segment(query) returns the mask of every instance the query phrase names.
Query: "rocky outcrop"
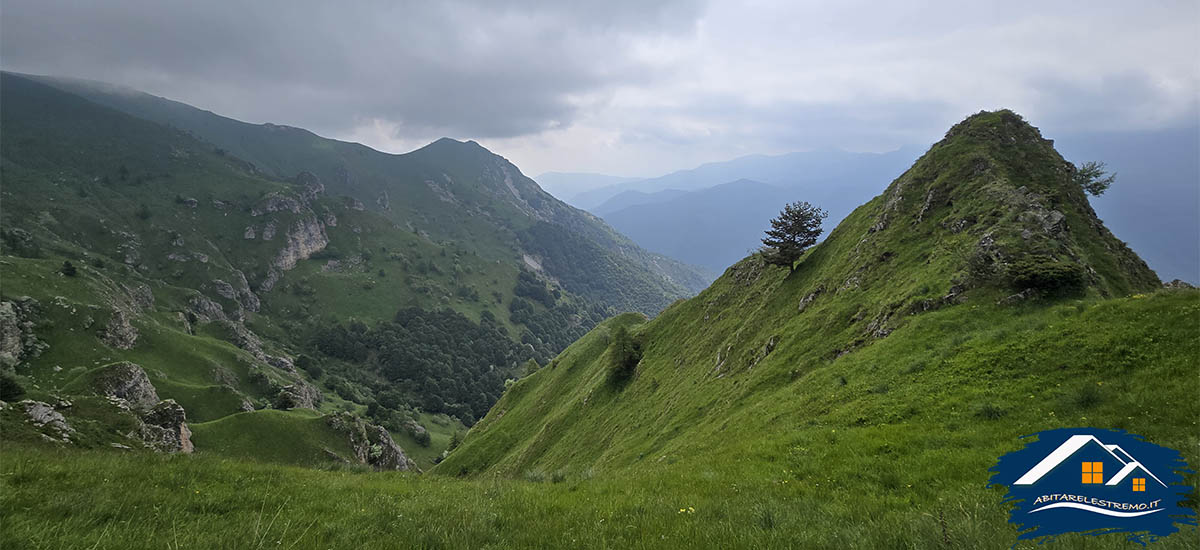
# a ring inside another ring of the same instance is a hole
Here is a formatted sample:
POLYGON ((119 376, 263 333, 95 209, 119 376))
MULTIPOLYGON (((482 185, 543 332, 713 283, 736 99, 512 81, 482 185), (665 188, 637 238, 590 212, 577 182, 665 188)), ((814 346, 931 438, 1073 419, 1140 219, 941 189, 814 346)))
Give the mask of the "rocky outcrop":
POLYGON ((138 330, 130 323, 130 315, 121 309, 115 309, 112 314, 106 326, 98 335, 107 346, 118 349, 131 349, 135 344, 139 335, 138 330))
POLYGON ((300 190, 300 197, 303 201, 308 202, 315 200, 317 196, 324 193, 325 187, 318 177, 310 172, 302 171, 295 176, 293 182, 300 190))
POLYGON ((1179 290, 1186 289, 1193 289, 1197 288, 1193 285, 1180 279, 1176 279, 1169 282, 1163 283, 1164 288, 1171 289, 1179 290))
POLYGON ((189 317, 197 321, 207 322, 227 320, 227 317, 221 305, 201 294, 196 294, 189 299, 187 312, 189 317))
POLYGON ((295 221, 286 235, 286 245, 281 249, 273 263, 274 267, 284 270, 293 269, 299 260, 307 259, 313 254, 325 249, 329 242, 324 225, 314 218, 295 221))
POLYGON ((300 201, 295 198, 283 195, 279 193, 273 193, 268 195, 258 202, 251 210, 251 216, 258 217, 269 213, 280 212, 290 212, 296 214, 303 212, 304 205, 300 201))
POLYGON ((247 310, 253 312, 258 312, 261 306, 260 298, 251 290, 248 282, 243 272, 235 269, 232 273, 233 277, 232 285, 233 285, 237 295, 237 301, 247 310))
POLYGON ((265 355, 262 350, 262 342, 259 337, 239 322, 225 320, 216 322, 224 329, 225 335, 225 339, 240 348, 249 352, 260 360, 265 360, 265 355))
POLYGON ((427 434, 426 428, 415 420, 406 420, 403 425, 404 429, 415 439, 419 441, 427 434))
POLYGON ((12 300, 0 301, 0 367, 12 367, 37 356, 49 346, 37 337, 34 330, 35 323, 40 311, 40 305, 37 300, 29 297, 19 297, 12 300))
POLYGON ((825 291, 824 286, 819 286, 813 291, 800 300, 798 307, 798 313, 802 312, 820 296, 825 291))
POLYGON ((153 292, 150 286, 144 283, 135 283, 121 285, 125 292, 129 298, 129 304, 135 311, 142 312, 153 310, 155 300, 153 292))
POLYGON ((348 413, 341 413, 327 417, 327 424, 336 431, 343 434, 348 438, 355 461, 372 466, 380 470, 398 470, 402 471, 415 469, 415 464, 394 441, 386 429, 369 423, 348 413))
POLYGON ((150 381, 144 369, 139 365, 129 362, 120 362, 105 367, 102 372, 93 378, 93 387, 99 394, 124 401, 132 408, 139 409, 149 409, 155 406, 160 400, 155 388, 150 381))
POLYGON ((108 366, 92 379, 93 388, 101 395, 108 397, 118 408, 127 411, 137 419, 138 428, 127 435, 131 438, 142 441, 145 446, 160 452, 192 452, 191 432, 186 423, 186 414, 182 406, 172 399, 160 400, 156 390, 142 366, 129 362, 120 362, 108 366))
POLYGON ((232 300, 236 299, 237 294, 233 286, 222 280, 216 279, 211 282, 215 292, 219 295, 227 299, 232 300))
POLYGON ((69 442, 70 436, 75 431, 67 422, 64 416, 57 411, 52 405, 40 401, 24 400, 16 404, 24 410, 27 420, 35 426, 44 430, 43 437, 52 441, 69 442))
POLYGON ((323 401, 324 396, 318 389, 304 382, 298 382, 284 387, 280 390, 273 403, 274 408, 284 410, 299 408, 316 409, 319 404, 323 401))
POLYGON ((142 424, 138 435, 146 446, 160 452, 172 453, 176 452, 189 453, 193 452, 194 446, 190 439, 191 432, 186 423, 186 413, 182 406, 172 399, 167 399, 158 403, 141 416, 142 424))
POLYGON ((296 374, 296 369, 294 363, 290 358, 282 356, 266 355, 264 357, 265 362, 272 366, 290 373, 296 374))

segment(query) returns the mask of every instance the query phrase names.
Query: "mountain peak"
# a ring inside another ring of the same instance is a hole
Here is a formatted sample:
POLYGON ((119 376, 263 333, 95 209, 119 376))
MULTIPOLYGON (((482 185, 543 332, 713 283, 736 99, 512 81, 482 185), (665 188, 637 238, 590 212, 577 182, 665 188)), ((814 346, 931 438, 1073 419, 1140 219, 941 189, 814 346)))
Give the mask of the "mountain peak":
POLYGON ((930 256, 958 248, 956 259, 946 258, 946 267, 961 271, 953 278, 968 287, 1001 286, 1024 287, 1030 271, 1047 275, 1051 270, 1071 280, 1059 282, 1095 289, 1103 295, 1123 295, 1132 291, 1156 286, 1160 283, 1144 262, 1108 231, 1092 209, 1085 193, 1073 178, 1075 168, 1054 149, 1053 143, 1014 111, 1002 110, 973 114, 952 127, 943 138, 873 201, 874 218, 855 250, 900 248, 905 241, 924 240, 930 256))
POLYGON ((439 149, 450 149, 454 148, 465 149, 473 149, 488 150, 473 140, 460 141, 449 137, 442 137, 421 148, 422 149, 434 148, 439 149))

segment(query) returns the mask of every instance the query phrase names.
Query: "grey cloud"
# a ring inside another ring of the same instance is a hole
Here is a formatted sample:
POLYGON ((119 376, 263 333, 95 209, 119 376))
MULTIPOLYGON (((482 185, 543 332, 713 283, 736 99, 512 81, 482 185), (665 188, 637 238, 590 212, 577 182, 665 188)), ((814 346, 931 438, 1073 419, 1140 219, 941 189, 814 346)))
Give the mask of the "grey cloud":
POLYGON ((1195 122, 1200 115, 1200 97, 1194 95, 1181 100, 1159 85, 1151 75, 1136 71, 1126 71, 1118 73, 1098 76, 1094 82, 1084 83, 1049 74, 1036 75, 1028 80, 1028 87, 1036 93, 1039 122, 1050 127, 1068 128, 1075 131, 1086 130, 1102 130, 1106 131, 1165 126, 1169 127, 1195 122), (1181 103, 1169 120, 1155 120, 1163 105, 1174 102, 1181 103))
POLYGON ((708 122, 706 127, 693 132, 677 131, 657 123, 659 119, 646 112, 644 122, 631 125, 622 134, 622 141, 629 144, 662 142, 682 146, 692 146, 708 141, 735 143, 751 150, 770 152, 796 151, 831 148, 835 149, 884 151, 915 143, 925 143, 968 114, 944 102, 928 100, 864 100, 830 103, 779 101, 766 104, 750 104, 731 96, 717 96, 703 99, 666 112, 677 118, 708 122))
POLYGON ((643 83, 653 78, 653 72, 629 54, 631 38, 690 32, 702 6, 686 0, 653 4, 629 1, 602 3, 549 3, 536 9, 517 3, 473 2, 248 2, 240 5, 159 1, 58 2, 50 1, 5 2, 0 39, 4 69, 87 78, 129 85, 241 118, 306 126, 324 133, 343 133, 366 120, 383 120, 397 124, 399 133, 477 137, 513 137, 571 124, 587 97, 623 84, 643 83))

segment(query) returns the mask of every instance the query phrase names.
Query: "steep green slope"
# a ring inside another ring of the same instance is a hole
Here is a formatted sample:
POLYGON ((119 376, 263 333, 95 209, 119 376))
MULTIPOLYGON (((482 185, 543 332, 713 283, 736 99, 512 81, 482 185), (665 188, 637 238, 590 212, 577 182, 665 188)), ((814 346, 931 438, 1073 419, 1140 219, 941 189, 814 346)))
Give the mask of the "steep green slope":
POLYGON ((612 312, 630 308, 654 313, 687 291, 667 277, 661 265, 688 268, 650 256, 590 217, 552 200, 508 162, 475 144, 443 140, 405 156, 388 155, 292 129, 248 125, 207 113, 198 118, 250 131, 264 149, 281 155, 269 172, 180 128, 133 116, 22 76, 0 74, 1 255, 0 370, 29 390, 29 397, 51 401, 93 392, 82 380, 93 370, 120 360, 142 365, 160 398, 178 401, 192 422, 208 422, 249 409, 295 406, 365 414, 397 435, 431 466, 456 430, 482 416, 529 359, 546 361, 612 312), (446 426, 420 426, 438 414, 446 426))
MULTIPOLYGON (((801 451, 840 456, 875 453, 878 439, 903 441, 910 449, 933 449, 918 459, 947 464, 948 483, 959 486, 983 479, 988 453, 1012 444, 1015 435, 1063 425, 1121 426, 1188 449, 1194 436, 1196 293, 1187 292, 1104 300, 1161 287, 1153 273, 1097 221, 1080 189, 1071 182, 1069 166, 1033 128, 1009 111, 976 114, 958 125, 876 199, 855 211, 791 271, 766 265, 756 255, 741 261, 698 297, 674 305, 649 323, 624 315, 599 327, 539 372, 516 383, 437 472, 513 476, 529 470, 654 468, 677 461, 702 461, 755 470, 801 451), (622 384, 610 379, 610 335, 617 324, 629 325, 645 351, 634 378, 622 384), (948 433, 967 438, 986 451, 960 458, 936 440, 948 433), (816 449, 827 438, 853 437, 853 448, 816 449), (1176 380, 1167 388, 1149 381, 1176 380)), ((828 468, 843 468, 841 462, 823 459, 828 468)))
MULTIPOLYGON (((778 368, 760 378, 694 378, 672 365, 644 371, 623 391, 610 387, 592 358, 603 355, 602 331, 617 323, 639 324, 633 315, 615 319, 570 348, 557 364, 521 381, 437 471, 455 474, 488 466, 483 475, 419 477, 275 467, 214 457, 202 451, 191 457, 69 451, 54 454, 13 444, 0 449, 0 540, 50 547, 85 544, 105 548, 139 547, 147 540, 179 540, 195 546, 242 547, 247 536, 296 548, 396 545, 398 539, 415 547, 476 548, 1130 548, 1124 534, 1062 536, 1049 545, 1017 541, 1000 490, 984 488, 996 458, 1021 446, 1018 436, 1050 427, 1088 425, 1124 428, 1182 451, 1192 465, 1197 461, 1195 356, 1200 352, 1194 330, 1200 320, 1200 296, 1194 291, 1164 291, 1139 297, 1010 308, 961 306, 919 316, 881 342, 793 379, 778 368), (96 488, 139 486, 137 492, 96 488)), ((1152 545, 1158 549, 1194 548, 1197 531, 1187 528, 1152 545)))
MULTIPOLYGON (((303 171, 314 174, 327 185, 331 194, 350 196, 362 202, 364 206, 410 228, 424 232, 437 241, 454 241, 475 249, 483 257, 512 260, 512 247, 535 247, 539 244, 513 238, 536 222, 550 222, 599 245, 607 262, 616 265, 620 284, 583 296, 621 311, 636 310, 653 315, 676 297, 701 290, 708 280, 696 269, 660 255, 648 253, 587 212, 572 208, 545 192, 515 166, 472 141, 462 142, 444 138, 406 155, 384 154, 361 145, 323 138, 303 129, 271 124, 255 125, 233 120, 174 101, 97 82, 55 78, 35 77, 46 83, 129 114, 184 130, 252 164, 256 170, 286 180, 303 171)), ((550 270, 550 277, 570 278, 569 271, 550 270)))

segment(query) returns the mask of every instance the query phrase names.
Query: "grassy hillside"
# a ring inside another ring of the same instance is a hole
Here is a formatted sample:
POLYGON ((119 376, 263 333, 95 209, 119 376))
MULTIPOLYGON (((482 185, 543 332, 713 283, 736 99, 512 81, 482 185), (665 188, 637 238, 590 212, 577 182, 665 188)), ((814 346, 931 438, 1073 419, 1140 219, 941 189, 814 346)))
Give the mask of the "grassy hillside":
MULTIPOLYGON (((712 427, 711 421, 767 397, 758 393, 781 382, 799 383, 824 368, 851 364, 896 344, 895 335, 910 324, 943 315, 958 315, 957 323, 1002 324, 1009 311, 1040 311, 1065 299, 1086 306, 1099 298, 1151 291, 1160 286, 1154 274, 1098 221, 1060 156, 1032 127, 1011 112, 978 114, 957 125, 881 195, 855 211, 791 270, 766 264, 757 254, 728 269, 723 277, 696 298, 672 306, 652 322, 633 330, 645 351, 635 379, 626 386, 606 387, 606 351, 609 329, 602 327, 576 344, 548 368, 510 390, 470 439, 462 455, 476 472, 499 458, 470 450, 474 444, 490 444, 484 434, 505 421, 521 427, 520 439, 529 443, 534 462, 544 446, 554 450, 553 434, 562 431, 582 438, 610 430, 636 441, 708 441, 712 438, 675 433, 673 429, 712 427), (564 397, 550 401, 535 397, 538 407, 513 403, 536 384, 562 384, 548 393, 564 397), (560 381, 564 366, 589 372, 587 381, 560 381), (608 413, 638 415, 642 422, 608 422, 608 413), (593 407, 589 394, 612 394, 615 402, 593 407), (566 407, 570 417, 557 420, 544 406, 566 407), (679 391, 690 405, 678 411, 673 404, 679 391), (576 422, 588 410, 597 411, 583 427, 576 422), (510 421, 500 412, 511 409, 522 412, 510 421), (542 431, 527 428, 537 418, 542 431)), ((907 354, 873 356, 880 369, 933 368, 931 361, 960 360, 958 340, 969 332, 917 339, 937 356, 918 361, 907 354)), ((529 467, 531 459, 519 459, 514 468, 529 467)), ((1102 349, 1092 362, 1106 365, 1102 349)), ((599 461, 603 456, 581 453, 586 460, 599 461)), ((630 453, 628 441, 612 447, 630 453)), ((578 443, 561 447, 580 454, 578 443)), ((602 445, 610 439, 602 436, 591 444, 602 445)), ((458 458, 442 467, 454 469, 458 458)))
MULTIPOLYGON (((515 166, 473 142, 461 142, 444 138, 409 154, 395 155, 375 151, 362 145, 323 138, 302 129, 271 124, 255 125, 233 120, 174 101, 97 82, 39 77, 40 81, 131 115, 183 130, 251 164, 256 170, 280 179, 290 179, 302 171, 317 175, 333 194, 355 197, 368 209, 411 228, 423 231, 436 241, 455 241, 489 259, 512 260, 513 234, 539 221, 549 221, 601 246, 607 261, 631 272, 621 275, 621 285, 586 297, 621 310, 638 310, 652 315, 676 297, 701 290, 708 280, 696 269, 663 256, 647 253, 590 214, 568 206, 545 192, 515 166)), ((561 277, 559 272, 551 271, 550 276, 561 277)))
POLYGON ((143 366, 161 397, 181 403, 192 422, 207 423, 245 410, 277 406, 281 390, 292 384, 324 395, 315 406, 323 412, 350 410, 388 428, 430 467, 453 433, 482 416, 529 359, 544 362, 613 312, 632 308, 653 314, 684 294, 690 268, 644 252, 597 220, 549 197, 508 162, 473 143, 442 140, 408 155, 390 155, 279 126, 245 124, 159 98, 108 89, 46 85, 44 81, 3 72, 0 155, 2 307, 29 307, 3 325, 4 373, 44 399, 88 395, 87 374, 118 360, 143 366), (433 446, 423 446, 412 424, 444 417, 443 426, 425 426, 433 446))
MULTIPOLYGON (((1034 128, 1009 111, 977 114, 958 124, 880 196, 858 209, 791 268, 767 265, 758 254, 736 264, 699 296, 675 302, 652 320, 634 312, 606 320, 548 362, 514 383, 431 475, 367 474, 352 466, 303 469, 227 457, 261 457, 282 448, 278 462, 307 465, 325 436, 315 416, 259 410, 196 424, 196 455, 167 457, 110 449, 84 452, 64 445, 53 458, 24 423, 18 444, 0 449, 2 540, 32 546, 140 547, 153 540, 183 546, 316 548, 404 543, 427 548, 581 547, 586 548, 1007 548, 1017 540, 1000 489, 986 486, 997 457, 1021 447, 1020 436, 1057 427, 1121 428, 1180 451, 1191 464, 1200 464, 1196 364, 1200 351, 1200 290, 1164 289, 1155 275, 1099 222, 1065 162, 1034 128), (315 432, 303 441, 276 438, 282 424, 315 432), (613 365, 639 353, 631 377, 614 377, 613 365), (115 487, 138 486, 135 492, 94 490, 98 479, 115 487), (229 442, 204 448, 205 436, 229 442), (617 345, 626 332, 634 342, 617 345)), ((413 351, 387 335, 454 324, 453 318, 413 314, 379 326, 345 324, 326 341, 335 358, 352 357, 370 341, 398 359, 413 351)), ((1051 545, 1064 548, 1124 548, 1132 544, 1121 534, 1059 537, 1051 545)), ((1193 548, 1199 533, 1187 526, 1156 544, 1162 548, 1193 548)), ((516 281, 529 302, 548 300, 549 290, 518 274, 516 281)), ((344 379, 332 399, 353 402, 356 383, 344 379)), ((377 366, 404 369, 409 362, 373 359, 377 366)), ((103 448, 106 434, 89 434, 90 447, 103 448)), ((11 406, 0 412, 4 427, 18 414, 11 406)), ((436 356, 447 348, 432 346, 414 356, 436 356)))
MULTIPOLYGON (((762 364, 737 377, 696 376, 685 369, 643 361, 639 376, 622 390, 606 380, 603 332, 621 324, 652 329, 635 315, 616 317, 567 350, 555 365, 519 382, 436 472, 468 476, 414 476, 280 468, 199 455, 179 458, 75 451, 53 459, 40 450, 10 446, 0 452, 4 541, 28 541, 32 548, 84 543, 102 548, 142 547, 147 540, 176 540, 196 546, 237 547, 246 539, 299 548, 392 544, 398 537, 417 547, 732 548, 1010 548, 1018 533, 1008 524, 1002 489, 984 488, 996 457, 1020 447, 1019 435, 1053 427, 1082 425, 1123 428, 1182 451, 1192 465, 1198 460, 1195 358, 1200 351, 1195 329, 1200 320, 1200 295, 1195 291, 1166 291, 1117 299, 1066 300, 1047 307, 962 306, 919 316, 879 343, 798 375, 762 364), (95 490, 97 478, 115 486, 138 484, 136 493, 95 490)), ((1061 537, 1046 548, 1129 548, 1124 535, 1061 537)), ((1194 548, 1197 531, 1189 527, 1153 545, 1159 548, 1194 548)))
MULTIPOLYGON (((697 297, 674 305, 650 322, 633 314, 615 318, 585 336, 547 366, 515 384, 435 473, 486 478, 518 478, 543 472, 614 476, 702 475, 733 486, 746 479, 770 479, 809 491, 808 514, 828 518, 843 537, 870 517, 900 525, 942 515, 951 506, 973 517, 973 529, 1001 529, 1006 516, 979 508, 999 501, 984 487, 994 458, 1019 446, 1018 436, 1057 427, 1090 426, 1125 429, 1184 452, 1190 462, 1197 462, 1197 328, 1200 324, 1200 294, 1193 290, 1160 290, 1156 277, 1097 221, 1065 163, 1032 128, 1010 112, 976 114, 956 127, 879 197, 855 211, 791 270, 748 257, 697 297), (621 326, 630 330, 644 352, 631 380, 614 379, 614 335, 621 326)), ((1195 530, 1175 538, 1194 541, 1195 530)))

